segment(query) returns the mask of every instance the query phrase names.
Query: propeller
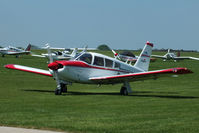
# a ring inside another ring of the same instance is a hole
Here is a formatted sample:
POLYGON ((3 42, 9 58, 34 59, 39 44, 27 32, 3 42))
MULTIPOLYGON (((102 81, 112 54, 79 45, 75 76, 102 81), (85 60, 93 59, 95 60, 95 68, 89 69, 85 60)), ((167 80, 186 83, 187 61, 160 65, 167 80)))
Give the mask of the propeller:
POLYGON ((63 67, 63 66, 55 61, 54 63, 53 60, 53 59, 49 44, 46 44, 46 48, 47 48, 48 55, 50 62, 48 65, 48 69, 49 67, 53 72, 53 76, 56 81, 57 85, 56 94, 61 94, 61 86, 60 81, 58 75, 58 71, 57 70, 62 67, 63 67))

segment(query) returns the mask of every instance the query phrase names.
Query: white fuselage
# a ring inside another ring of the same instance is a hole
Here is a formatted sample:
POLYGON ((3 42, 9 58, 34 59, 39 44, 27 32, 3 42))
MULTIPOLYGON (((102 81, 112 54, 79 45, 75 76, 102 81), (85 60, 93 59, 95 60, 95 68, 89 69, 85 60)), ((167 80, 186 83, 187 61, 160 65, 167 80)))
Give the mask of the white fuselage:
POLYGON ((26 50, 19 49, 15 47, 10 46, 8 47, 2 48, 0 49, 0 53, 4 55, 12 55, 24 53, 25 55, 25 53, 29 53, 29 51, 24 51, 26 50))
POLYGON ((167 60, 173 59, 177 56, 173 53, 166 53, 168 54, 164 55, 167 60))
MULTIPOLYGON (((79 61, 79 64, 75 66, 72 64, 68 65, 64 65, 63 68, 61 68, 57 70, 58 72, 59 79, 64 81, 67 82, 87 83, 94 83, 88 78, 109 76, 118 75, 131 73, 140 72, 144 71, 131 65, 125 63, 116 59, 100 54, 94 53, 87 53, 90 54, 92 57, 92 59, 90 64, 83 61, 84 60, 79 60, 81 57, 81 55, 75 59, 74 63, 75 62, 79 61), (95 65, 95 61, 98 57, 102 58, 104 62, 104 64, 103 66, 95 65), (106 60, 108 60, 112 62, 113 64, 107 67, 106 66, 106 60)), ((53 75, 53 71, 51 70, 50 71, 53 75)))

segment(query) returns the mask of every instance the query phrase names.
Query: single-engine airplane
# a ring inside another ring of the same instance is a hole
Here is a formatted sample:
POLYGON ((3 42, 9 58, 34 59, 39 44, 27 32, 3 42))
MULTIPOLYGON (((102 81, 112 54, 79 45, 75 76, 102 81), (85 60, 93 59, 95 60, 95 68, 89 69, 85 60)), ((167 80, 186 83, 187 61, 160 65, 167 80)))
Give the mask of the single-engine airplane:
POLYGON ((162 61, 170 60, 174 60, 175 63, 177 60, 191 59, 195 60, 199 60, 199 58, 186 56, 180 56, 180 52, 179 51, 177 56, 175 53, 171 53, 169 48, 168 51, 164 56, 158 55, 150 55, 153 57, 161 58, 164 60, 162 61))
MULTIPOLYGON (((128 61, 130 65, 132 62, 136 62, 139 56, 137 56, 131 53, 130 55, 129 51, 127 54, 124 54, 120 53, 122 54, 115 52, 117 51, 112 50, 113 53, 115 58, 125 62, 128 63, 128 61)), ((154 58, 150 58, 150 61, 153 62, 157 59, 154 58)))
POLYGON ((2 55, 2 57, 5 57, 5 55, 16 55, 16 57, 17 59, 19 55, 26 54, 30 54, 31 45, 29 44, 25 50, 21 49, 11 46, 6 47, 4 48, 0 48, 0 52, 2 55))
POLYGON ((114 58, 103 55, 98 53, 88 52, 84 52, 77 57, 73 60, 65 61, 53 61, 50 50, 48 45, 48 53, 50 58, 50 62, 48 65, 49 71, 20 65, 12 64, 5 65, 6 68, 19 70, 34 73, 52 77, 56 80, 57 86, 55 90, 55 95, 60 95, 64 92, 67 92, 67 85, 72 83, 95 84, 101 85, 102 84, 112 84, 123 83, 120 91, 121 95, 127 95, 132 92, 129 82, 140 81, 150 79, 156 79, 159 77, 163 77, 171 75, 192 73, 192 71, 186 68, 171 68, 167 69, 159 70, 148 71, 153 44, 149 42, 147 42, 136 62, 134 65, 127 64, 114 58))

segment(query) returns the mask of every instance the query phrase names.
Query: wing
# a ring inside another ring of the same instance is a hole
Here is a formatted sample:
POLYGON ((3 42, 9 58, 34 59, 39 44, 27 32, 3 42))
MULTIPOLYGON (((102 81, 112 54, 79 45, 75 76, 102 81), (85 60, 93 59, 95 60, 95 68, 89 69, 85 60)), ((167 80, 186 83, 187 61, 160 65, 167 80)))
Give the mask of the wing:
POLYGON ((44 58, 47 56, 41 55, 37 55, 33 54, 31 56, 44 58))
POLYGON ((52 77, 52 74, 47 70, 46 70, 35 68, 25 66, 13 64, 7 64, 9 65, 5 65, 4 67, 9 69, 13 69, 17 70, 24 71, 32 73, 34 73, 38 74, 52 77))
POLYGON ((165 59, 167 58, 165 56, 155 55, 150 55, 153 57, 165 59))
POLYGON ((53 56, 53 59, 58 60, 69 60, 73 57, 70 56, 66 57, 62 56, 53 56))
POLYGON ((181 60, 186 59, 190 59, 190 57, 180 56, 181 57, 176 57, 172 58, 175 60, 181 60))
POLYGON ((195 60, 199 60, 199 58, 193 57, 188 57, 191 59, 195 60))
POLYGON ((7 55, 16 55, 25 54, 29 54, 31 52, 29 51, 26 51, 22 52, 8 52, 7 55))
POLYGON ((129 81, 129 82, 145 80, 150 79, 156 79, 160 77, 166 77, 173 74, 173 75, 180 74, 194 73, 186 68, 170 68, 172 69, 167 69, 161 70, 151 71, 136 73, 132 73, 121 75, 108 76, 102 77, 96 77, 90 78, 90 80, 96 83, 101 84, 119 83, 123 83, 125 81, 129 81))
POLYGON ((176 57, 173 59, 177 60, 184 59, 188 59, 199 60, 199 58, 193 57, 179 56, 181 57, 176 57))

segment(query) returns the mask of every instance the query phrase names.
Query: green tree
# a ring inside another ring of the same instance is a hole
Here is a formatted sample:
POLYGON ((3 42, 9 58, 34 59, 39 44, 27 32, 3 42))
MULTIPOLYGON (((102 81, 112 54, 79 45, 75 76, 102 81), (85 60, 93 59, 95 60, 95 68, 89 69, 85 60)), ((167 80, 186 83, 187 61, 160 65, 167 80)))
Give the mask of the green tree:
POLYGON ((98 46, 97 49, 100 50, 107 50, 105 51, 111 50, 106 44, 102 44, 98 46))

